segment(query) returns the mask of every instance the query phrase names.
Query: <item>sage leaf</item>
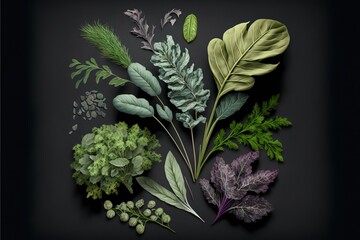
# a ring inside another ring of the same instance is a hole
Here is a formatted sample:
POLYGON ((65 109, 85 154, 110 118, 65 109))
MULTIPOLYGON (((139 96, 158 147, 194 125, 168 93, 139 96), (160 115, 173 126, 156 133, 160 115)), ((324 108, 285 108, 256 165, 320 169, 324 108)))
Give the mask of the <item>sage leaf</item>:
POLYGON ((153 108, 146 99, 142 98, 136 98, 134 95, 130 94, 123 94, 116 96, 113 100, 113 104, 116 109, 121 112, 133 115, 136 115, 142 118, 150 117, 154 116, 154 110, 153 108))
POLYGON ((136 180, 142 188, 143 188, 151 194, 156 197, 168 204, 176 207, 180 209, 184 208, 183 204, 180 202, 176 195, 164 187, 159 184, 155 181, 148 177, 142 176, 136 178, 136 180))
POLYGON ((171 151, 169 151, 166 157, 164 168, 166 177, 172 189, 176 196, 184 202, 187 202, 186 193, 186 189, 183 175, 182 174, 180 167, 171 151))
POLYGON ((173 154, 169 151, 167 155, 165 164, 164 168, 166 177, 168 181, 173 192, 170 191, 156 182, 150 178, 142 176, 136 178, 137 181, 141 187, 142 187, 151 194, 156 197, 168 204, 188 212, 199 218, 203 223, 204 221, 192 208, 187 201, 185 183, 181 170, 173 154))
POLYGON ((236 112, 241 109, 241 108, 247 100, 248 99, 248 95, 244 93, 240 92, 235 92, 237 93, 229 93, 222 98, 219 104, 216 109, 216 116, 218 120, 222 120, 227 118, 232 115, 236 112))
POLYGON ((183 36, 185 40, 189 43, 193 41, 196 38, 197 34, 197 30, 198 26, 197 19, 196 15, 192 14, 189 14, 185 19, 183 26, 183 36))
POLYGON ((208 45, 208 52, 209 64, 215 80, 220 97, 231 91, 242 91, 250 89, 254 84, 254 76, 264 75, 274 70, 279 64, 262 63, 262 60, 279 55, 285 51, 289 44, 290 38, 286 26, 279 22, 271 19, 258 19, 248 28, 249 22, 241 23, 227 30, 223 36, 223 40, 216 38, 211 40, 208 45))
POLYGON ((169 107, 166 106, 162 107, 158 104, 156 104, 156 108, 157 112, 161 118, 169 122, 171 122, 173 118, 173 114, 169 107))
POLYGON ((142 65, 138 63, 131 63, 128 68, 128 73, 131 81, 138 87, 145 92, 151 96, 157 96, 161 94, 161 88, 159 82, 155 76, 142 65))
POLYGON ((129 165, 129 160, 125 158, 117 158, 117 159, 109 161, 110 164, 117 167, 123 167, 127 165, 128 163, 129 165))

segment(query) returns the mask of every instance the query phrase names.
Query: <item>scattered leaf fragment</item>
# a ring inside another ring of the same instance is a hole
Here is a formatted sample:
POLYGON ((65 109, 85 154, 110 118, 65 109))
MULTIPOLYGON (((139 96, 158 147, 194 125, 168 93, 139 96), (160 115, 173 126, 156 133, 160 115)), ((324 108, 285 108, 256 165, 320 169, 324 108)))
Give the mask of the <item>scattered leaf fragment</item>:
POLYGON ((166 24, 169 23, 173 26, 175 24, 176 20, 176 18, 172 16, 175 15, 176 15, 178 19, 181 14, 182 13, 180 9, 172 9, 172 10, 168 12, 164 15, 163 19, 160 20, 162 30, 166 24))

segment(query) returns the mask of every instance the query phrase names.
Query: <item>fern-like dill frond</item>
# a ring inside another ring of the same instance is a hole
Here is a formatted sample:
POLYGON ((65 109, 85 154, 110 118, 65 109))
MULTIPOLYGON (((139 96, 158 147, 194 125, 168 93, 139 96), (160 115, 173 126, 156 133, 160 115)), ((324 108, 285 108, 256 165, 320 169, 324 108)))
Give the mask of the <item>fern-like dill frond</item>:
POLYGON ((115 63, 122 66, 126 69, 131 63, 131 58, 128 52, 128 50, 121 42, 113 30, 109 28, 109 27, 98 22, 93 23, 95 24, 87 24, 81 27, 82 37, 89 42, 98 48, 103 56, 109 59, 115 63))
POLYGON ((235 150, 239 149, 239 145, 243 145, 251 147, 254 150, 265 150, 267 155, 270 159, 274 159, 278 161, 283 161, 282 150, 282 143, 278 140, 273 138, 273 132, 292 125, 292 123, 286 118, 277 116, 273 118, 268 117, 276 108, 278 104, 279 95, 273 95, 268 101, 264 101, 260 106, 257 102, 254 106, 252 111, 244 122, 237 122, 233 121, 230 125, 230 130, 228 133, 222 128, 214 141, 214 145, 207 157, 212 153, 216 151, 223 151, 225 147, 235 150))

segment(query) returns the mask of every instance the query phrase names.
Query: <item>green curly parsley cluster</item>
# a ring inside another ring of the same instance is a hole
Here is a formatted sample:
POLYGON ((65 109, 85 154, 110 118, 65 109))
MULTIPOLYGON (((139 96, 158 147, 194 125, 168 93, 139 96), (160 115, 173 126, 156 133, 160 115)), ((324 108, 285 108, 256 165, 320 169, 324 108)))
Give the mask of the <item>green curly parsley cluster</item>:
POLYGON ((136 124, 130 127, 124 122, 120 122, 114 125, 103 125, 98 128, 93 128, 91 133, 84 135, 80 144, 76 144, 73 148, 74 162, 71 163, 71 168, 75 170, 73 177, 78 185, 86 185, 87 197, 92 197, 93 199, 102 198, 104 192, 107 195, 114 194, 118 194, 118 189, 122 184, 128 189, 130 193, 133 193, 132 184, 134 176, 140 175, 145 171, 151 169, 154 162, 160 162, 161 155, 153 151, 160 146, 158 139, 146 128, 142 129, 136 124))

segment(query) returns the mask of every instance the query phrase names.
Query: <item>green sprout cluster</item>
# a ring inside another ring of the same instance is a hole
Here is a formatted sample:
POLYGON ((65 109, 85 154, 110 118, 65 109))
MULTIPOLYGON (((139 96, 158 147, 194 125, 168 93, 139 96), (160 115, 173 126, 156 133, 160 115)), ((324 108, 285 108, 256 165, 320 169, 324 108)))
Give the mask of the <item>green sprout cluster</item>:
POLYGON ((146 205, 144 199, 138 199, 135 203, 132 201, 122 202, 118 205, 114 206, 110 200, 106 200, 104 203, 104 208, 106 211, 106 217, 109 219, 113 219, 117 214, 121 222, 128 222, 129 227, 135 228, 135 231, 141 236, 145 231, 146 223, 151 222, 155 223, 173 232, 175 232, 169 225, 171 218, 161 207, 156 207, 156 202, 153 200, 148 201, 146 205))

